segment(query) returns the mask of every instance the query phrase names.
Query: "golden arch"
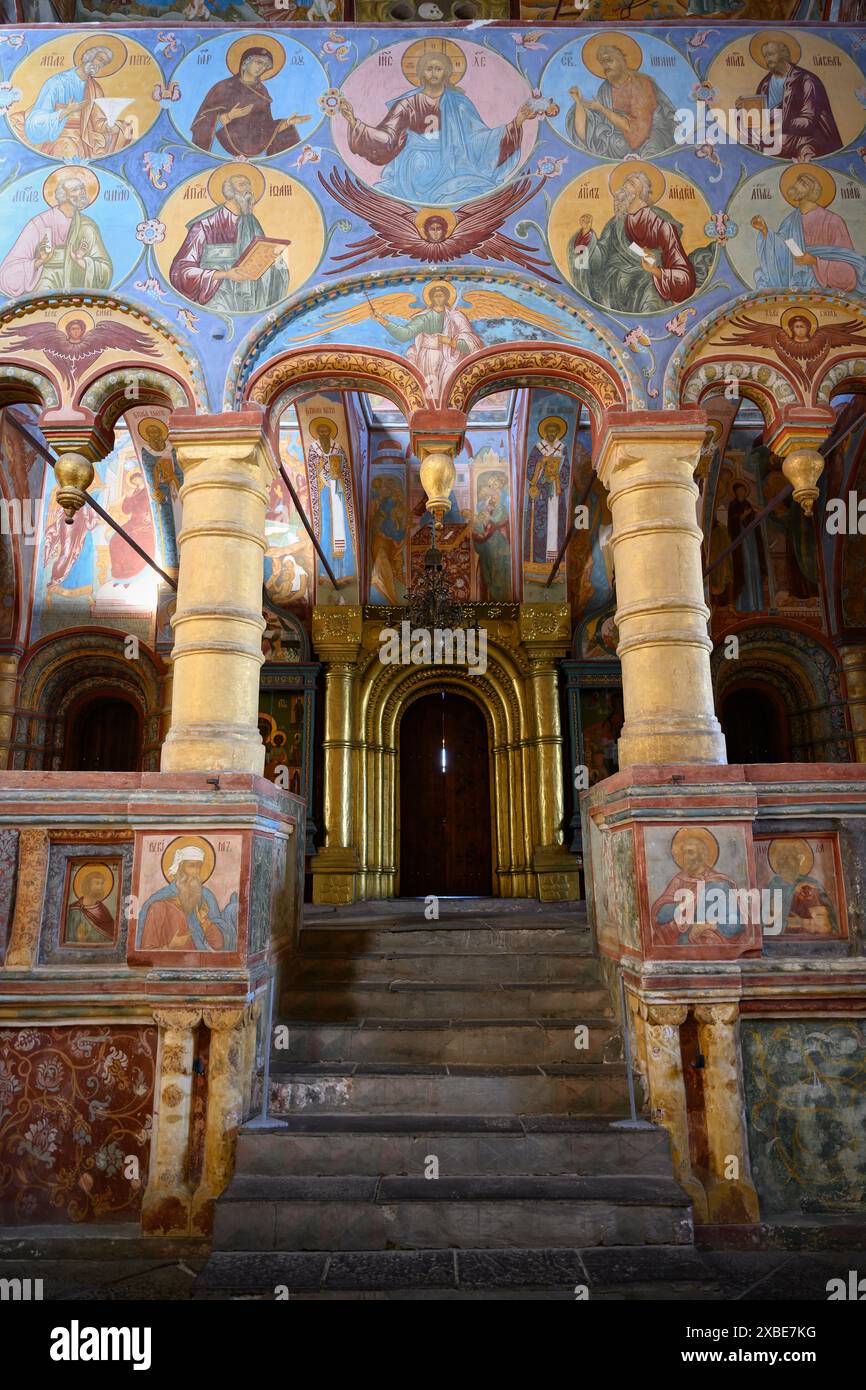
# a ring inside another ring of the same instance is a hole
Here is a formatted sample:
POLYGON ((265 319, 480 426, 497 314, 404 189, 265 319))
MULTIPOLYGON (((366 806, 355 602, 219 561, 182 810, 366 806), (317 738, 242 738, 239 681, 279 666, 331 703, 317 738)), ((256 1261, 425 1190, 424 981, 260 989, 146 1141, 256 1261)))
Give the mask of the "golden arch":
POLYGON ((393 401, 408 420, 414 412, 426 406, 423 378, 410 363, 392 354, 361 348, 335 346, 327 349, 296 348, 268 362, 252 375, 244 390, 243 400, 263 405, 276 414, 310 388, 372 391, 393 401))
POLYGON ((576 864, 563 845, 564 792, 555 661, 567 653, 570 638, 567 605, 472 605, 468 623, 486 629, 487 667, 483 674, 470 675, 464 665, 385 665, 379 658, 380 632, 406 614, 401 609, 314 609, 314 648, 326 662, 326 726, 324 739, 325 845, 313 862, 315 902, 348 902, 357 897, 391 898, 399 888, 398 822, 400 721, 408 706, 423 695, 444 688, 467 697, 481 709, 487 726, 492 810, 493 882, 495 895, 505 897, 572 898, 579 892, 576 864))
POLYGON ((443 393, 443 406, 468 413, 476 402, 491 391, 523 386, 559 386, 576 395, 588 405, 597 427, 603 411, 636 404, 629 396, 620 378, 610 365, 583 349, 562 344, 521 343, 509 346, 484 349, 468 358, 456 368, 443 393))

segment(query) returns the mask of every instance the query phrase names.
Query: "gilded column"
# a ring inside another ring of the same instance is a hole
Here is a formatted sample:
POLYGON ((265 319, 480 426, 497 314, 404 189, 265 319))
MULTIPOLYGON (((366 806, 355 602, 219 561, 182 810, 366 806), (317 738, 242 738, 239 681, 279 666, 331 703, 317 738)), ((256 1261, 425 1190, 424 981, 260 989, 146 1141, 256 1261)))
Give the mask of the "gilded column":
POLYGON ((619 742, 619 767, 651 763, 725 763, 725 741, 714 711, 710 664, 709 610, 704 600, 701 551, 702 533, 696 522, 697 486, 693 477, 706 433, 704 416, 697 412, 667 412, 655 423, 631 422, 628 413, 611 414, 600 444, 596 468, 609 494, 617 598, 618 654, 621 660, 625 719, 619 742))
POLYGON ((277 468, 269 446, 262 434, 259 412, 197 417, 186 411, 174 414, 171 435, 185 476, 181 493, 183 520, 179 541, 180 560, 176 609, 172 622, 174 634, 171 726, 163 745, 162 771, 242 771, 262 774, 265 751, 258 730, 259 682, 261 662, 263 561, 266 545, 264 527, 269 483, 277 468))
POLYGON ((707 1182, 708 1217, 710 1222, 720 1224, 757 1222, 760 1218, 758 1198, 751 1177, 745 1116, 745 1106, 737 1026, 739 1011, 736 1003, 699 1005, 694 1011, 699 1031, 700 1050, 704 1058, 703 1089, 709 1152, 709 1174, 707 1182))
POLYGON ((355 827, 353 769, 357 665, 363 636, 362 609, 357 606, 334 607, 318 606, 313 611, 313 643, 317 654, 325 664, 325 703, 323 741, 324 777, 323 813, 324 843, 312 862, 314 903, 351 903, 357 896, 360 864, 355 827))
POLYGON ((534 757, 533 796, 534 825, 533 840, 533 866, 540 900, 573 900, 581 896, 577 862, 565 847, 563 839, 564 805, 563 755, 559 700, 557 663, 568 651, 570 640, 570 611, 567 605, 520 605, 520 639, 530 667, 528 681, 532 715, 530 734, 534 757))
POLYGON ((866 762, 866 645, 840 647, 840 655, 845 676, 850 723, 853 734, 853 757, 855 761, 866 762))
POLYGON ((37 963, 40 931, 49 855, 49 841, 47 829, 25 828, 19 831, 18 856, 14 914, 5 959, 5 968, 29 970, 37 963))
POLYGON ((687 1006, 678 1004, 664 1005, 641 1003, 640 1010, 644 1023, 645 1049, 651 1120, 667 1129, 670 1138, 672 1162, 677 1180, 692 1200, 695 1221, 703 1225, 707 1219, 707 1199, 703 1186, 693 1172, 691 1160, 687 1105, 679 1030, 688 1015, 687 1006))
POLYGON ((0 653, 0 769, 9 768, 11 760, 11 751, 14 735, 19 660, 21 653, 16 650, 8 650, 0 653))
POLYGON ((160 1065, 155 1104, 155 1133, 152 1143, 148 1181, 143 1200, 141 1222, 143 1233, 155 1235, 180 1235, 189 1233, 192 1199, 188 1177, 195 1029, 201 1018, 200 1010, 180 1008, 153 1012, 160 1029, 160 1065))
POLYGON ((193 1198, 191 1224, 192 1233, 207 1234, 212 1230, 214 1202, 230 1181, 234 1168, 237 1133, 242 1121, 244 1097, 245 1020, 247 1016, 242 1009, 221 1009, 204 1012, 204 1020, 210 1031, 210 1039, 204 1153, 201 1179, 193 1198))

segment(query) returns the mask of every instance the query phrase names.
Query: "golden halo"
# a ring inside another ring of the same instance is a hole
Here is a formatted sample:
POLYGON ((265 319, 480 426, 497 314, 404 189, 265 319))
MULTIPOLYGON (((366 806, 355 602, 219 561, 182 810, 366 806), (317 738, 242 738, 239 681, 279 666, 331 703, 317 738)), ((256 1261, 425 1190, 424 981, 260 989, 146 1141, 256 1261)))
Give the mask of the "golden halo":
POLYGON ((202 863, 201 879, 202 883, 206 882, 213 872, 215 865, 215 852, 210 844, 201 837, 193 835, 183 835, 171 840, 162 855, 161 866, 163 875, 167 882, 173 883, 176 875, 170 877, 169 872, 176 853, 183 848, 194 847, 204 850, 204 859, 202 863))
POLYGON ((83 167, 63 165, 52 172, 45 180, 42 191, 45 202, 50 206, 56 206, 56 187, 58 182, 67 180, 71 177, 79 177, 84 184, 88 197, 88 207, 92 204, 98 196, 100 189, 98 177, 93 171, 83 167))
POLYGON ((338 436, 338 426, 336 422, 325 417, 315 417, 310 421, 309 426, 310 433, 317 438, 319 433, 324 427, 328 432, 330 442, 338 436))
POLYGON ((277 730, 276 722, 272 716, 265 712, 260 712, 258 716, 258 725, 266 724, 268 727, 268 737, 271 741, 277 730))
POLYGON ((268 81, 280 71, 285 63, 286 55, 282 44, 275 38, 256 34, 239 38, 230 45, 225 58, 227 69, 234 75, 238 74, 243 55, 251 49, 265 49, 272 56, 273 65, 265 80, 268 81))
POLYGON ((814 862, 814 855, 812 849, 805 840, 797 838, 773 839, 768 849, 768 862, 775 873, 782 874, 777 862, 778 854, 778 847, 787 846, 798 850, 800 858, 800 875, 809 875, 814 862))
POLYGON ((451 235, 456 225, 456 216, 447 209, 429 207, 420 209, 414 218, 415 226, 423 238, 425 223, 432 218, 438 218, 446 223, 447 237, 451 235))
POLYGON ((701 827, 684 826, 674 834, 671 846, 671 855, 679 868, 683 868, 681 856, 683 842, 689 839, 697 839, 705 847, 706 853, 704 862, 706 867, 713 867, 718 860, 720 849, 717 841, 713 834, 706 829, 701 827))
POLYGON ((820 207, 827 207, 833 202, 837 190, 835 181, 830 171, 816 164, 808 163, 800 163, 792 165, 785 169, 780 178, 779 187, 781 194, 790 205, 794 206, 787 192, 801 173, 805 172, 815 179, 821 186, 821 193, 817 201, 820 207))
POLYGON ((103 48, 112 52, 112 60, 98 75, 100 80, 108 77, 119 71, 127 61, 128 53, 126 46, 118 36, 112 35, 93 34, 78 44, 73 53, 73 66, 77 67, 87 50, 95 48, 103 48))
POLYGON ((467 64, 466 56, 453 40, 430 37, 413 42, 406 50, 401 60, 401 68, 404 75, 413 87, 418 86, 417 74, 418 64, 422 57, 432 53, 441 56, 447 56, 452 64, 452 74, 448 85, 455 86, 460 82, 465 73, 467 64))
POLYGON ((453 307, 457 297, 456 289, 446 280, 439 279, 430 282, 425 286, 422 292, 422 298, 424 303, 431 308, 431 300, 433 291, 438 288, 445 289, 449 296, 448 308, 453 307))
POLYGON ((752 35, 749 44, 749 51, 752 58, 755 63, 766 70, 767 65, 763 58, 762 49, 763 45, 769 42, 783 42, 789 51, 791 63, 798 64, 801 54, 801 47, 798 41, 787 31, 762 30, 752 35))
POLYGON ((61 332, 65 332, 66 325, 71 322, 77 320, 84 321, 88 332, 94 327, 94 320, 91 314, 84 310, 79 309, 75 309, 63 315, 57 322, 57 329, 61 332))
POLYGON ((139 421, 137 427, 139 435, 143 437, 142 433, 145 427, 150 426, 157 426, 164 432, 165 436, 164 445, 168 443, 169 431, 167 423, 163 420, 156 417, 145 417, 139 421))
POLYGON ((227 179, 233 175, 243 175, 249 178, 252 186, 254 203, 259 202, 265 191, 265 177, 261 170, 251 164, 239 162, 231 162, 213 170, 208 178, 207 185, 208 193, 214 203, 224 205, 222 190, 223 185, 227 179))
POLYGON ((568 428, 567 422, 562 417, 555 415, 547 415, 539 423, 537 431, 540 438, 544 438, 542 432, 548 424, 555 423, 558 428, 558 433, 557 438, 562 439, 567 432, 568 428))
POLYGON ((643 60, 643 53, 637 41, 628 35, 620 33, 603 33, 594 35, 587 40, 581 52, 581 59, 585 67, 596 76, 605 77, 597 55, 601 47, 615 47, 622 51, 627 67, 634 72, 639 70, 643 60))
POLYGON ((818 321, 816 315, 809 309, 794 306, 785 310, 780 317, 780 325, 786 332, 790 333, 789 325, 792 319, 799 317, 807 320, 811 326, 812 334, 818 329, 818 321))
POLYGON ((612 195, 619 191, 627 177, 636 171, 642 171, 649 180, 651 188, 651 201, 654 205, 664 196, 666 185, 664 173, 651 164, 642 161, 626 160, 615 167, 609 178, 608 187, 612 195))
POLYGON ((101 861, 95 861, 82 864, 76 871, 72 880, 72 889, 77 899, 81 897, 84 879, 89 875, 98 872, 101 876, 103 888, 98 900, 103 902, 111 892, 115 882, 114 875, 110 867, 101 861))

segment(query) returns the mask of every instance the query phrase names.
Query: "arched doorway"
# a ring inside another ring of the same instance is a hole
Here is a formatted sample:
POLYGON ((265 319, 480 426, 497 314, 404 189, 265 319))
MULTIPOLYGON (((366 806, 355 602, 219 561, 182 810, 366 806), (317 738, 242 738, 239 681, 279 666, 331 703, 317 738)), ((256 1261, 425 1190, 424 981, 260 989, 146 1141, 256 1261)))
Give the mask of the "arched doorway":
POLYGON ((64 765, 66 770, 75 771, 125 772, 139 770, 141 758, 141 725, 138 711, 129 700, 116 696, 99 696, 79 705, 70 714, 66 737, 64 765))
POLYGON ((491 894, 491 826, 488 741, 486 721, 480 709, 469 698, 441 690, 422 697, 410 704, 402 716, 399 733, 400 767, 400 895, 405 896, 483 896, 491 894))
POLYGON ((790 737, 787 714, 781 703, 763 688, 751 685, 738 687, 725 695, 719 718, 726 740, 728 764, 769 763, 790 761, 790 737))

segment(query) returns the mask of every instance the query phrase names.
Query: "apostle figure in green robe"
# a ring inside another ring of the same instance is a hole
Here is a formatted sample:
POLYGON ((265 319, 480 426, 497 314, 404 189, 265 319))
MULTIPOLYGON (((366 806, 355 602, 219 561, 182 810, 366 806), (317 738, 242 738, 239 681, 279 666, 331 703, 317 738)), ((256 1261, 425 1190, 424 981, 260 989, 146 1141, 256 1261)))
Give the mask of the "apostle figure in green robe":
POLYGON ((625 162, 611 175, 610 188, 613 199, 613 215, 598 236, 592 226, 592 214, 583 214, 568 246, 568 266, 574 288, 601 306, 620 313, 637 314, 665 310, 690 298, 708 277, 715 251, 710 243, 687 254, 682 243, 682 225, 657 204, 664 193, 664 176, 650 165, 625 162))

